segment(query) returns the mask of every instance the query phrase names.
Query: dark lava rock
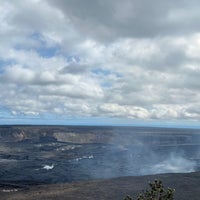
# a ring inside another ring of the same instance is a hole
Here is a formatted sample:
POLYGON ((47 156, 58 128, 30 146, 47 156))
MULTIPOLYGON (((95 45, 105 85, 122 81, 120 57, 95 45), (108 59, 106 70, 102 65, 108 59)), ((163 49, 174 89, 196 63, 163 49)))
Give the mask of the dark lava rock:
POLYGON ((148 182, 157 179, 161 179, 165 187, 170 187, 175 189, 175 200, 200 200, 200 172, 194 172, 196 173, 174 174, 167 174, 136 177, 125 177, 112 179, 87 181, 80 182, 74 183, 44 185, 32 186, 29 185, 28 188, 14 188, 13 185, 10 189, 0 185, 0 196, 2 200, 65 200, 63 199, 72 200, 122 200, 128 194, 134 197, 140 192, 148 188, 148 182))

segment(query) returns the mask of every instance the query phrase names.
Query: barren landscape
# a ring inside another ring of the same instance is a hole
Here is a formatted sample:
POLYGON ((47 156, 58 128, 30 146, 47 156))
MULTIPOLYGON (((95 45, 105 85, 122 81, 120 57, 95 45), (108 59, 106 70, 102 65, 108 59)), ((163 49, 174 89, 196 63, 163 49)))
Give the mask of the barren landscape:
POLYGON ((16 187, 16 185, 1 185, 1 189, 0 194, 2 200, 65 200, 63 199, 70 200, 122 200, 127 195, 131 195, 136 197, 139 192, 141 192, 148 187, 148 182, 157 179, 161 179, 166 187, 170 187, 175 189, 175 199, 178 200, 199 200, 200 194, 200 173, 196 173, 174 174, 166 174, 150 176, 132 177, 125 177, 112 179, 102 180, 85 181, 81 182, 60 184, 52 184, 31 186, 23 185, 25 186, 16 187))
POLYGON ((134 195, 148 187, 148 182, 157 178, 161 179, 166 187, 171 187, 176 189, 175 197, 182 200, 191 199, 195 200, 199 199, 200 191, 200 176, 199 172, 200 166, 199 148, 200 134, 200 130, 196 129, 181 129, 138 127, 126 127, 64 126, 0 126, 1 145, 0 150, 0 173, 1 199, 101 199, 122 199, 127 194, 134 195))

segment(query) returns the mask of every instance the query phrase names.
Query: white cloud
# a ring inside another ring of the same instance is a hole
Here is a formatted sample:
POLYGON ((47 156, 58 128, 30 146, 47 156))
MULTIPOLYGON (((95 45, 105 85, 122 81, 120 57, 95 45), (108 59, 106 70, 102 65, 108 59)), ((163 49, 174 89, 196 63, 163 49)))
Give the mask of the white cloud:
POLYGON ((116 104, 112 103, 102 104, 99 109, 102 114, 108 116, 106 115, 113 117, 127 118, 140 119, 145 119, 149 117, 148 115, 149 115, 148 111, 146 109, 139 107, 127 106, 123 106, 116 104))
POLYGON ((2 42, 0 48, 0 96, 1 108, 6 108, 15 116, 20 114, 38 116, 49 114, 67 116, 87 116, 116 117, 149 120, 161 119, 165 120, 186 119, 196 120, 200 118, 199 105, 200 96, 199 91, 200 60, 198 56, 200 51, 200 40, 198 26, 195 25, 198 10, 196 1, 174 3, 170 2, 161 3, 156 1, 158 7, 145 1, 119 1, 78 1, 38 1, 33 0, 16 2, 1 1, 0 32, 2 42), (194 13, 190 12, 194 8, 194 13), (187 18, 188 22, 184 23, 187 18))
POLYGON ((119 38, 127 37, 142 38, 152 38, 157 36, 162 37, 162 36, 185 35, 199 30, 198 24, 199 8, 199 3, 197 0, 185 1, 168 1, 162 2, 158 0, 153 0, 153 2, 142 0, 125 0, 122 2, 119 0, 97 0, 93 2, 89 1, 73 0, 64 1, 66 0, 50 0, 49 2, 62 11, 65 16, 69 17, 72 22, 76 27, 83 34, 101 41, 109 42, 119 38))

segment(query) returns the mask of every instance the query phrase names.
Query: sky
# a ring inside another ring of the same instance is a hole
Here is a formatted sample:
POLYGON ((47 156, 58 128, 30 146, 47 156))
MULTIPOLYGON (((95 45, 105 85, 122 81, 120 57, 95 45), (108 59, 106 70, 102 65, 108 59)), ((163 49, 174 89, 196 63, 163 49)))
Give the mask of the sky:
POLYGON ((199 126, 200 112, 200 29, 199 23, 200 15, 200 2, 196 0, 170 0, 166 1, 160 0, 37 0, 20 0, 14 1, 0 0, 0 124, 77 124, 90 125, 94 124, 101 125, 161 125, 199 126))

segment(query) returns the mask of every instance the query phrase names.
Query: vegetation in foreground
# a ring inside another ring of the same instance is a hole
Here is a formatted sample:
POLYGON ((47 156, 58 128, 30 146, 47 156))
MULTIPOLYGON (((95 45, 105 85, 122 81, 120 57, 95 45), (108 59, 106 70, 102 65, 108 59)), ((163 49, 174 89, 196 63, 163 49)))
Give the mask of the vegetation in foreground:
MULTIPOLYGON (((136 199, 139 200, 174 200, 174 194, 175 190, 170 188, 164 189, 164 187, 161 180, 155 180, 154 182, 150 183, 149 182, 150 189, 143 192, 138 195, 136 199)), ((126 200, 133 200, 135 199, 130 196, 127 196, 123 199, 126 200)))

